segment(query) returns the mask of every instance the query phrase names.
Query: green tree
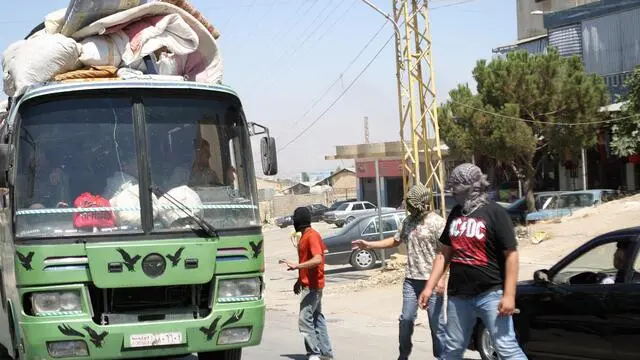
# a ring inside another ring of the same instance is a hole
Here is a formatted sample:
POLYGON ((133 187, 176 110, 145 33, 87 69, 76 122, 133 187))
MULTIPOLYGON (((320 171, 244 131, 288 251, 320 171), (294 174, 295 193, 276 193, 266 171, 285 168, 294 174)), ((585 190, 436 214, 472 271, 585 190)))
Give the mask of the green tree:
POLYGON ((536 174, 545 159, 549 156, 565 159, 578 154, 581 148, 594 145, 597 139, 595 124, 578 124, 600 120, 599 108, 607 103, 608 96, 603 80, 595 75, 587 75, 580 59, 576 57, 562 57, 552 49, 547 54, 531 55, 525 52, 513 52, 492 61, 480 60, 473 71, 473 77, 477 84, 477 93, 473 94, 467 85, 460 85, 449 93, 450 99, 441 109, 439 121, 444 142, 450 147, 453 154, 468 158, 472 155, 482 156, 511 167, 524 180, 529 209, 534 210, 534 191, 536 174))
POLYGON ((640 68, 638 66, 633 72, 626 84, 629 90, 626 96, 622 98, 628 102, 622 107, 621 116, 622 118, 614 123, 612 127, 612 135, 611 148, 616 155, 623 157, 640 153, 640 68))
POLYGON ((301 175, 301 181, 304 182, 308 182, 310 181, 310 177, 308 173, 304 172, 302 172, 301 175))

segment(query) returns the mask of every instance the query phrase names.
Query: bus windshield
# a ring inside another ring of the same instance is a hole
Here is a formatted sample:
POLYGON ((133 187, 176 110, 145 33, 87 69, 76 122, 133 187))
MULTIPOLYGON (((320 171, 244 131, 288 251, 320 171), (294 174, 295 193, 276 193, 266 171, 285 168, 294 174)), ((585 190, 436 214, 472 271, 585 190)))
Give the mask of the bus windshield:
POLYGON ((17 121, 19 135, 15 183, 16 237, 52 237, 115 233, 142 233, 186 231, 193 227, 193 215, 199 216, 219 230, 260 226, 249 134, 238 102, 228 95, 188 96, 155 94, 148 90, 142 98, 122 95, 70 96, 30 100, 21 105, 17 121))

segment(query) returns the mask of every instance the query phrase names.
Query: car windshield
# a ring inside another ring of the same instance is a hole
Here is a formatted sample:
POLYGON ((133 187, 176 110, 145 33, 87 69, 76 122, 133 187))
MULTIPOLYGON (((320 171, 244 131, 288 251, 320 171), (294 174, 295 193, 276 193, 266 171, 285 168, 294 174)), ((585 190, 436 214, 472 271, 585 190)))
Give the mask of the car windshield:
POLYGON ((19 112, 19 135, 15 187, 16 237, 53 237, 114 233, 140 233, 148 231, 184 231, 194 226, 190 214, 199 215, 218 229, 241 228, 259 225, 253 178, 253 166, 250 154, 249 136, 241 114, 231 97, 182 97, 174 93, 170 97, 149 95, 136 105, 131 96, 116 95, 50 97, 43 100, 31 100, 21 105, 19 112), (145 126, 134 127, 136 109, 145 126), (140 173, 139 169, 150 169, 148 174, 140 173), (143 224, 145 218, 149 218, 148 225, 143 224))
POLYGON ((552 198, 551 200, 545 208, 547 209, 570 208, 574 208, 587 207, 593 205, 594 201, 594 195, 587 193, 578 193, 574 194, 570 193, 566 193, 552 198))

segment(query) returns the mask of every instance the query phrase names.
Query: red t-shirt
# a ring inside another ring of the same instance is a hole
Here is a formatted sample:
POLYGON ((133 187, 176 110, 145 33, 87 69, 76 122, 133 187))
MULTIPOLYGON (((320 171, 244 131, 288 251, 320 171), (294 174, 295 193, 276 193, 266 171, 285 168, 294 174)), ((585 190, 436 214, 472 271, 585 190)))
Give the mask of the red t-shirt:
POLYGON ((311 289, 323 289, 325 285, 324 272, 325 257, 324 254, 326 247, 319 233, 315 230, 309 227, 303 234, 299 242, 298 246, 299 264, 311 260, 316 255, 322 255, 322 263, 315 268, 309 269, 299 269, 299 279, 302 285, 311 289))

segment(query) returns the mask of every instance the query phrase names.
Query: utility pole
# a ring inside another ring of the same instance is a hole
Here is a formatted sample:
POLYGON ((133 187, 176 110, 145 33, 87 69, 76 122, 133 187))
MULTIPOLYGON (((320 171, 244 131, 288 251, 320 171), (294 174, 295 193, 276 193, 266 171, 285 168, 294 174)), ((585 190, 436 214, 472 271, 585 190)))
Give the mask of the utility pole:
MULTIPOLYGON (((432 56, 432 46, 428 6, 428 0, 421 3, 417 0, 392 0, 393 14, 387 14, 369 0, 361 0, 392 22, 395 32, 395 53, 401 141, 402 147, 403 187, 406 195, 410 186, 420 182, 424 184, 430 189, 440 192, 440 204, 444 204, 444 166, 442 157, 437 112, 435 74, 432 56), (421 174, 421 164, 424 158, 425 176, 421 174)), ((445 207, 441 206, 442 215, 445 216, 445 207)), ((435 203, 432 199, 431 208, 435 203)))
POLYGON ((364 140, 365 144, 369 144, 370 143, 369 130, 369 123, 368 118, 366 115, 364 118, 364 140))

